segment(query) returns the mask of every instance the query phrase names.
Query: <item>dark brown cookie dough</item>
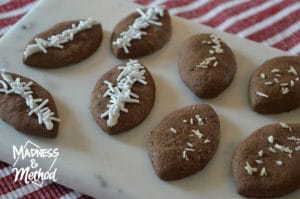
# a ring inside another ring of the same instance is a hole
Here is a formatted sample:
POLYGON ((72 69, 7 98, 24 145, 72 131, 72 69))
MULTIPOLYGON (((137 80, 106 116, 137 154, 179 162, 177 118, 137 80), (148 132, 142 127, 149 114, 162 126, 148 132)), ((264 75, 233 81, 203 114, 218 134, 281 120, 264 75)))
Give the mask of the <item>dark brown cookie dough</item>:
MULTIPOLYGON (((23 56, 23 61, 26 65, 34 67, 47 68, 55 68, 62 67, 77 63, 92 55, 98 48, 100 46, 103 36, 101 24, 94 24, 90 29, 84 30, 75 34, 73 40, 63 44, 63 49, 51 47, 47 48, 47 53, 39 52, 30 55, 26 60, 23 56)), ((71 28, 73 23, 78 26, 79 20, 74 20, 60 23, 55 25, 49 29, 35 36, 30 40, 26 46, 35 43, 35 38, 41 38, 45 40, 53 35, 60 34, 65 30, 71 28)))
POLYGON ((145 66, 144 68, 146 71, 144 76, 147 83, 146 85, 136 82, 131 89, 132 92, 139 96, 139 103, 126 103, 124 108, 128 109, 128 113, 120 112, 120 116, 116 125, 111 127, 107 123, 107 118, 101 118, 101 114, 102 114, 108 110, 107 106, 110 101, 110 97, 103 97, 104 93, 108 90, 108 86, 103 81, 110 81, 115 87, 117 83, 117 78, 120 73, 119 66, 124 66, 127 64, 125 63, 117 66, 113 68, 101 76, 101 77, 97 82, 92 92, 90 100, 90 110, 95 120, 101 129, 111 135, 118 134, 133 128, 139 124, 147 117, 151 110, 153 106, 155 98, 155 84, 153 78, 145 66))
POLYGON ((163 180, 167 181, 180 179, 193 174, 203 169, 212 158, 216 151, 219 143, 220 129, 220 123, 218 117, 213 108, 205 104, 195 104, 197 105, 188 106, 175 111, 166 116, 152 131, 150 137, 148 144, 148 151, 152 165, 157 175, 163 180))
MULTIPOLYGON (((55 137, 58 132, 59 123, 53 121, 53 129, 47 130, 43 124, 39 124, 37 116, 34 114, 30 116, 28 114, 30 110, 26 103, 25 99, 19 95, 13 93, 7 94, 0 92, 0 117, 3 121, 7 123, 13 127, 18 131, 23 133, 32 135, 36 136, 51 137, 55 137)), ((42 98, 40 99, 48 99, 49 101, 46 106, 50 108, 50 110, 54 113, 54 117, 58 117, 57 109, 53 98, 47 90, 37 83, 30 79, 17 74, 5 72, 10 75, 11 75, 13 79, 20 78, 21 82, 27 82, 25 83, 33 82, 30 89, 34 92, 32 95, 34 99, 42 98)), ((0 74, 0 80, 4 80, 0 74)), ((0 84, 1 88, 4 87, 0 84)))
POLYGON ((232 165, 233 169, 233 175, 236 182, 238 193, 243 196, 248 197, 261 198, 278 197, 289 193, 300 188, 300 172, 299 168, 300 162, 300 124, 290 124, 280 123, 265 126, 259 129, 251 135, 239 145, 234 156, 232 165))
POLYGON ((229 86, 233 79, 237 69, 235 57, 232 51, 229 46, 228 46, 216 36, 209 34, 198 34, 187 39, 180 50, 178 63, 179 69, 179 73, 182 80, 191 91, 197 96, 201 98, 215 98, 221 93, 229 86))
POLYGON ((276 57, 265 62, 254 72, 250 80, 249 85, 249 89, 250 103, 253 110, 259 113, 266 114, 271 114, 285 112, 295 109, 300 106, 300 79, 299 81, 300 73, 300 57, 294 56, 284 56, 280 57, 276 57))
MULTIPOLYGON (((148 55, 162 48, 170 39, 172 30, 171 23, 171 18, 168 11, 165 9, 162 17, 158 17, 157 22, 163 23, 161 26, 153 25, 152 24, 146 28, 140 30, 146 32, 146 35, 142 35, 141 39, 135 39, 130 42, 131 46, 128 47, 129 53, 125 53, 124 48, 119 48, 112 44, 117 38, 119 38, 121 33, 128 30, 128 27, 134 23, 135 19, 141 15, 137 12, 134 12, 119 22, 115 27, 111 36, 111 47, 113 54, 118 58, 123 59, 132 58, 136 58, 148 55)), ((147 9, 143 9, 143 12, 146 12, 147 9)))

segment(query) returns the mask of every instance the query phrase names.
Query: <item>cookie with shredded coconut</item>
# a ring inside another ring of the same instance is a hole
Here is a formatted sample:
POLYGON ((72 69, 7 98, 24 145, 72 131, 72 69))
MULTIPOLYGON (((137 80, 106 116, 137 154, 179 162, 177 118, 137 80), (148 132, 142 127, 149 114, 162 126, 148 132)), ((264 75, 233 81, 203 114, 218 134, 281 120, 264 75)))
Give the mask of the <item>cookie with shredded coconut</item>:
POLYGON ((29 41, 24 50, 23 56, 23 60, 24 64, 32 67, 45 68, 55 68, 62 67, 77 63, 85 59, 93 54, 97 50, 101 43, 103 35, 102 30, 101 24, 90 17, 89 19, 83 20, 77 20, 62 22, 57 24, 53 26, 47 30, 35 36, 29 41))
POLYGON ((266 61, 258 68, 253 73, 249 82, 249 92, 250 104, 253 110, 259 113, 264 114, 273 114, 291 111, 299 107, 300 105, 300 58, 296 56, 283 56, 270 59, 266 61))
POLYGON ((168 10, 161 6, 156 7, 151 7, 143 9, 138 8, 135 12, 129 15, 120 21, 115 27, 111 36, 111 48, 113 53, 116 57, 120 59, 135 58, 142 57, 153 53, 157 51, 163 47, 170 39, 172 30, 171 23, 171 19, 168 10))
POLYGON ((300 160, 300 124, 298 123, 289 124, 281 122, 276 124, 267 125, 257 130, 247 138, 237 147, 232 163, 233 177, 234 175, 238 193, 243 196, 249 198, 266 198, 282 196, 300 188, 300 172, 299 168, 300 160))
POLYGON ((34 81, 18 74, 1 71, 0 78, 0 118, 5 122, 15 128, 19 132, 27 134, 36 136, 49 137, 54 137, 57 135, 60 121, 54 99, 48 91, 40 85, 34 81))
POLYGON ((225 90, 231 83, 235 75, 237 69, 235 57, 232 51, 228 45, 223 42, 220 38, 215 35, 211 34, 196 34, 186 40, 182 46, 180 50, 178 62, 179 71, 180 77, 184 83, 194 94, 200 98, 215 98, 225 90))
POLYGON ((96 122, 103 131, 112 135, 121 133, 129 130, 140 124, 149 114, 153 106, 155 98, 155 83, 148 69, 136 60, 130 60, 127 62, 114 67, 110 70, 101 76, 94 87, 90 100, 90 110, 96 122))
POLYGON ((217 115, 211 106, 204 104, 194 104, 196 105, 187 106, 172 112, 165 117, 152 131, 148 143, 148 153, 154 169, 158 177, 165 181, 176 180, 189 176, 203 169, 213 157, 218 147, 220 134, 220 123, 217 115))

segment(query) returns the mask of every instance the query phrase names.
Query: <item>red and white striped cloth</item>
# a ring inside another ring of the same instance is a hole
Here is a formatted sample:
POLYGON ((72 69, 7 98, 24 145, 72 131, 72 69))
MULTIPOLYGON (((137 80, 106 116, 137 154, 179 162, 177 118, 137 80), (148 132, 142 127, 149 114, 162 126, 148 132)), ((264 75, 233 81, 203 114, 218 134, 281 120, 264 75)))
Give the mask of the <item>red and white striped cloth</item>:
MULTIPOLYGON (((260 43, 287 51, 293 54, 300 55, 300 0, 204 0, 127 0, 148 6, 165 5, 169 10, 171 14, 182 17, 195 22, 204 24, 236 35, 245 38, 256 41, 260 43)), ((84 196, 77 192, 52 182, 46 182, 41 189, 35 185, 31 184, 26 185, 25 182, 14 182, 14 175, 10 166, 5 163, 0 162, 0 198, 60 198, 64 199, 75 198, 89 198, 88 196, 84 196)), ((39 0, 0 0, 0 35, 2 35, 28 11, 39 0)))

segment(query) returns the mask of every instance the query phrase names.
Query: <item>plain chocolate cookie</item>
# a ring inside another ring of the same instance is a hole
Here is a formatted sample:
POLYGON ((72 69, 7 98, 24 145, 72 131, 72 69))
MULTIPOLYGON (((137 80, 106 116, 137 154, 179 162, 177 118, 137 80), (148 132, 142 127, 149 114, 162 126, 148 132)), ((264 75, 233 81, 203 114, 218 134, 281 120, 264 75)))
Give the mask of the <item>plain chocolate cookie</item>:
MULTIPOLYGON (((101 129, 109 134, 118 134, 133 128, 139 124, 147 117, 151 110, 153 106, 155 98, 155 84, 153 79, 149 71, 143 65, 145 73, 144 74, 144 80, 148 84, 143 84, 139 82, 134 83, 131 89, 132 93, 133 93, 139 97, 131 97, 138 100, 138 103, 125 103, 124 108, 128 111, 119 111, 119 116, 115 125, 111 126, 108 125, 108 117, 101 117, 101 115, 108 111, 108 106, 111 102, 112 98, 108 96, 104 96, 108 91, 109 88, 105 81, 111 82, 112 86, 116 87, 121 80, 117 81, 118 77, 119 77, 121 72, 119 66, 126 66, 126 63, 117 66, 113 68, 104 74, 102 76, 97 82, 92 92, 90 100, 90 110, 95 120, 101 129)), ((118 88, 119 92, 123 90, 118 88)), ((112 114, 112 119, 115 115, 112 114)), ((119 98, 123 98, 120 95, 119 98)), ((114 98, 117 99, 118 97, 114 98)), ((118 106, 115 107, 118 108, 118 106)))
MULTIPOLYGON (((92 55, 98 48, 100 46, 103 36, 101 24, 100 23, 94 25, 89 29, 84 30, 75 34, 73 40, 66 43, 62 44, 63 48, 59 48, 51 47, 47 48, 47 53, 39 52, 33 54, 27 57, 28 58, 23 57, 23 61, 26 65, 34 67, 45 68, 55 68, 62 67, 77 63, 92 55)), ((72 24, 78 25, 80 20, 73 20, 59 23, 55 25, 49 29, 35 36, 29 41, 27 45, 36 43, 34 38, 39 38, 47 40, 50 37, 57 34, 61 34, 63 31, 68 29, 72 27, 72 24)))
MULTIPOLYGON (((50 137, 55 137, 58 132, 59 122, 53 122, 53 127, 51 130, 47 130, 44 124, 38 124, 38 117, 34 114, 30 116, 27 114, 30 112, 30 108, 26 105, 26 101, 22 96, 12 93, 7 94, 4 92, 0 92, 0 117, 3 121, 7 123, 13 127, 18 131, 23 133, 37 136, 50 137)), ((28 83, 30 82, 34 83, 30 86, 33 93, 31 94, 34 99, 47 99, 50 101, 45 105, 54 113, 54 117, 58 117, 58 112, 54 100, 51 95, 47 90, 37 83, 30 79, 17 74, 11 73, 6 72, 6 74, 11 75, 13 79, 20 78, 20 82, 24 82, 28 83)), ((2 77, 0 74, 0 81, 5 82, 2 77)), ((0 88, 3 89, 3 83, 0 88)), ((10 90, 10 88, 7 89, 10 90)))
POLYGON ((235 75, 237 69, 235 57, 230 47, 225 44, 221 39, 214 35, 210 34, 198 34, 193 36, 186 40, 180 50, 178 62, 179 69, 179 73, 182 80, 185 84, 194 94, 200 98, 215 98, 221 93, 229 86, 233 79, 235 75))
POLYGON ((197 104, 188 106, 175 111, 166 116, 152 131, 150 137, 148 144, 148 151, 152 165, 158 177, 159 177, 163 180, 167 181, 180 179, 193 174, 203 169, 212 158, 216 151, 219 143, 220 129, 220 123, 218 117, 213 108, 205 104, 197 104))
MULTIPOLYGON (((144 56, 151 54, 160 49, 170 40, 172 30, 171 23, 171 18, 168 11, 165 8, 162 17, 158 16, 157 22, 161 23, 161 25, 157 25, 151 24, 147 27, 140 30, 146 33, 142 35, 140 39, 134 39, 130 41, 130 46, 128 46, 128 53, 125 52, 124 48, 113 45, 114 41, 121 37, 121 33, 128 31, 129 28, 140 15, 138 12, 135 12, 126 17, 118 23, 115 27, 111 36, 111 48, 114 55, 118 58, 123 59, 132 58, 136 58, 144 56)), ((141 10, 146 13, 148 9, 141 10)))
POLYGON ((253 110, 259 113, 266 114, 271 114, 285 112, 295 109, 300 106, 300 83, 299 79, 300 69, 300 57, 294 56, 282 56, 280 57, 276 57, 265 62, 258 68, 256 69, 251 78, 249 84, 249 91, 250 103, 253 110))
POLYGON ((238 193, 243 196, 248 197, 261 198, 278 197, 287 194, 300 188, 300 172, 299 168, 300 162, 300 124, 290 124, 280 123, 265 126, 259 129, 242 142, 238 147, 234 156, 232 164, 233 174, 236 182, 238 193))

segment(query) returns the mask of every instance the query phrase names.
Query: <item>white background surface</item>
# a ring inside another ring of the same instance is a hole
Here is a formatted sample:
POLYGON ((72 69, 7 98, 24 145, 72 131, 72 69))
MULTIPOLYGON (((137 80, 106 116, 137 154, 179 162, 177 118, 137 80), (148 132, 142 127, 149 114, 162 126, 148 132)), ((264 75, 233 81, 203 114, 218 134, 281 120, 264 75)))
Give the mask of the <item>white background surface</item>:
MULTIPOLYGON (((105 72, 122 61, 113 57, 109 45, 110 35, 114 25, 120 20, 134 10, 137 6, 121 0, 90 0, 86 1, 78 0, 44 0, 31 12, 25 17, 6 35, 0 41, 0 65, 10 71, 32 78, 52 93, 58 107, 59 115, 62 120, 57 139, 38 138, 20 134, 4 122, 0 121, 0 159, 12 164, 12 145, 20 145, 29 140, 44 147, 59 147, 61 154, 56 164, 59 182, 81 192, 100 198, 179 198, 240 198, 236 192, 231 172, 231 161, 235 147, 252 132, 264 125, 277 121, 294 122, 299 121, 300 109, 288 113, 275 115, 263 116, 253 112, 249 107, 247 92, 248 82, 251 74, 265 59, 285 54, 278 50, 273 49, 214 30, 201 25, 195 24, 173 17, 173 33, 170 41, 163 49, 152 55, 139 59, 152 73, 157 88, 155 105, 147 119, 139 126, 123 134, 116 136, 110 136, 102 132, 93 119, 89 111, 89 97, 96 81, 105 72), (190 177, 172 182, 162 182, 154 173, 146 151, 146 145, 150 132, 166 114, 178 108, 195 103, 208 103, 213 106, 219 116, 221 123, 221 139, 219 147, 215 156, 204 170, 190 177), (235 78, 230 87, 217 98, 212 100, 201 100, 194 96, 185 86, 179 77, 177 69, 177 54, 183 40, 192 35, 200 32, 209 32, 218 34, 233 50, 236 56, 238 68, 235 78), (101 22, 104 30, 104 38, 100 47, 93 56, 78 64, 60 69, 49 70, 33 69, 22 64, 22 54, 26 43, 31 37, 57 23, 65 20, 86 18, 91 17, 101 22), (25 25, 27 30, 21 27, 25 25)), ((300 191, 290 194, 286 198, 299 198, 300 191)))

